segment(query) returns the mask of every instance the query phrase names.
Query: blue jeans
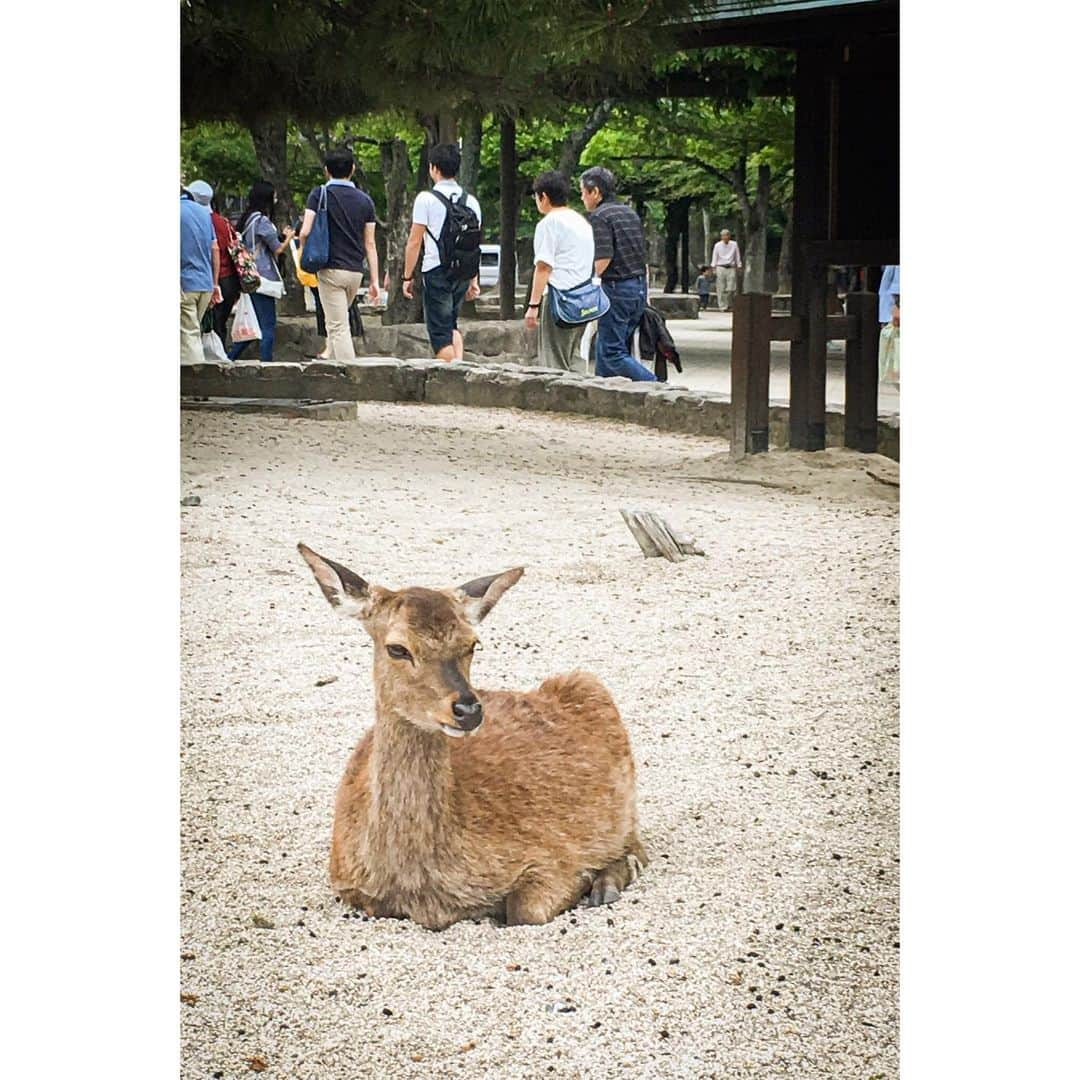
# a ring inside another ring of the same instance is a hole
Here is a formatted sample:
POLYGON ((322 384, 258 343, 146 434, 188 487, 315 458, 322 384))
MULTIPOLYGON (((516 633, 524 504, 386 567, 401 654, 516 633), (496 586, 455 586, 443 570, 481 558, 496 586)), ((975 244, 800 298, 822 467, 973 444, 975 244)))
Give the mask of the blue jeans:
MULTIPOLYGON (((276 302, 275 298, 257 293, 250 294, 261 333, 261 339, 259 343, 261 362, 268 362, 272 361, 276 326, 276 302)), ((245 341, 233 344, 227 355, 230 360, 237 360, 252 341, 245 341)))
POLYGON ((453 344, 453 332, 457 327, 457 318, 464 297, 469 287, 470 281, 451 281, 445 269, 440 266, 422 274, 424 314, 428 335, 434 353, 453 344))
POLYGON ((647 300, 647 289, 644 276, 613 282, 603 282, 602 286, 611 303, 610 309, 598 322, 596 341, 596 375, 604 377, 624 376, 636 381, 656 381, 656 376, 630 355, 629 345, 641 319, 647 300))

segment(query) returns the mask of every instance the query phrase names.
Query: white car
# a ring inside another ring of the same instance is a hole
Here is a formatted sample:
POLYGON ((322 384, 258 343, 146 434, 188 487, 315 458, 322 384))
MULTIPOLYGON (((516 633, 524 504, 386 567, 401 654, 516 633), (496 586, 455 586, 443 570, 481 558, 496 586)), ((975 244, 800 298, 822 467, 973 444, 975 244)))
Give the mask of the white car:
POLYGON ((479 280, 481 288, 494 286, 498 284, 500 267, 500 245, 482 244, 480 248, 480 257, 479 280))

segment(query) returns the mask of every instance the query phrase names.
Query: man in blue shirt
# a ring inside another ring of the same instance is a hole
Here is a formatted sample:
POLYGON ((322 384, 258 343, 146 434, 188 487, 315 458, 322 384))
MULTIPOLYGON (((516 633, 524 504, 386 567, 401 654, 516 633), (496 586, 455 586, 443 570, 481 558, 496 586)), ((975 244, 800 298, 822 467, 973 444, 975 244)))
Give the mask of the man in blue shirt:
POLYGON ((180 214, 180 363, 200 363, 204 360, 201 333, 201 319, 210 305, 220 301, 221 295, 218 287, 219 261, 219 250, 209 208, 199 204, 187 190, 182 188, 180 214))

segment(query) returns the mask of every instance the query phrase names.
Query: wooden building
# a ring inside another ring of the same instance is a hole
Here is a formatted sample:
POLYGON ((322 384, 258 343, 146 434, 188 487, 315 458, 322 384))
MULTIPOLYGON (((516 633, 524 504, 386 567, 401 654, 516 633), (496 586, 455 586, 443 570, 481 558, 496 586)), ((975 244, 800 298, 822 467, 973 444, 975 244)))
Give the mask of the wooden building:
POLYGON ((817 450, 825 447, 826 357, 827 338, 841 336, 849 340, 845 445, 871 451, 876 444, 877 393, 876 344, 867 340, 872 294, 850 294, 847 320, 841 326, 827 314, 827 267, 899 264, 899 1, 895 0, 708 0, 697 5, 679 34, 687 48, 742 44, 788 48, 796 53, 792 315, 790 319, 747 317, 752 307, 745 302, 733 336, 733 412, 738 412, 734 432, 747 443, 737 450, 762 450, 762 416, 767 430, 768 342, 760 337, 791 340, 790 445, 794 449, 817 450), (764 355, 764 381, 758 368, 764 355))

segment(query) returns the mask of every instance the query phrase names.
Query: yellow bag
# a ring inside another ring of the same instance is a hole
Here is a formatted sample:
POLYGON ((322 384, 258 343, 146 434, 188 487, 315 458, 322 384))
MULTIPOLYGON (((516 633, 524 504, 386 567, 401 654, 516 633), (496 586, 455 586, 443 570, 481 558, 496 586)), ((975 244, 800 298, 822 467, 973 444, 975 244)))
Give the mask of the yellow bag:
POLYGON ((290 246, 295 266, 297 278, 300 284, 306 287, 317 288, 318 284, 317 276, 301 269, 300 260, 302 248, 294 237, 290 246))

